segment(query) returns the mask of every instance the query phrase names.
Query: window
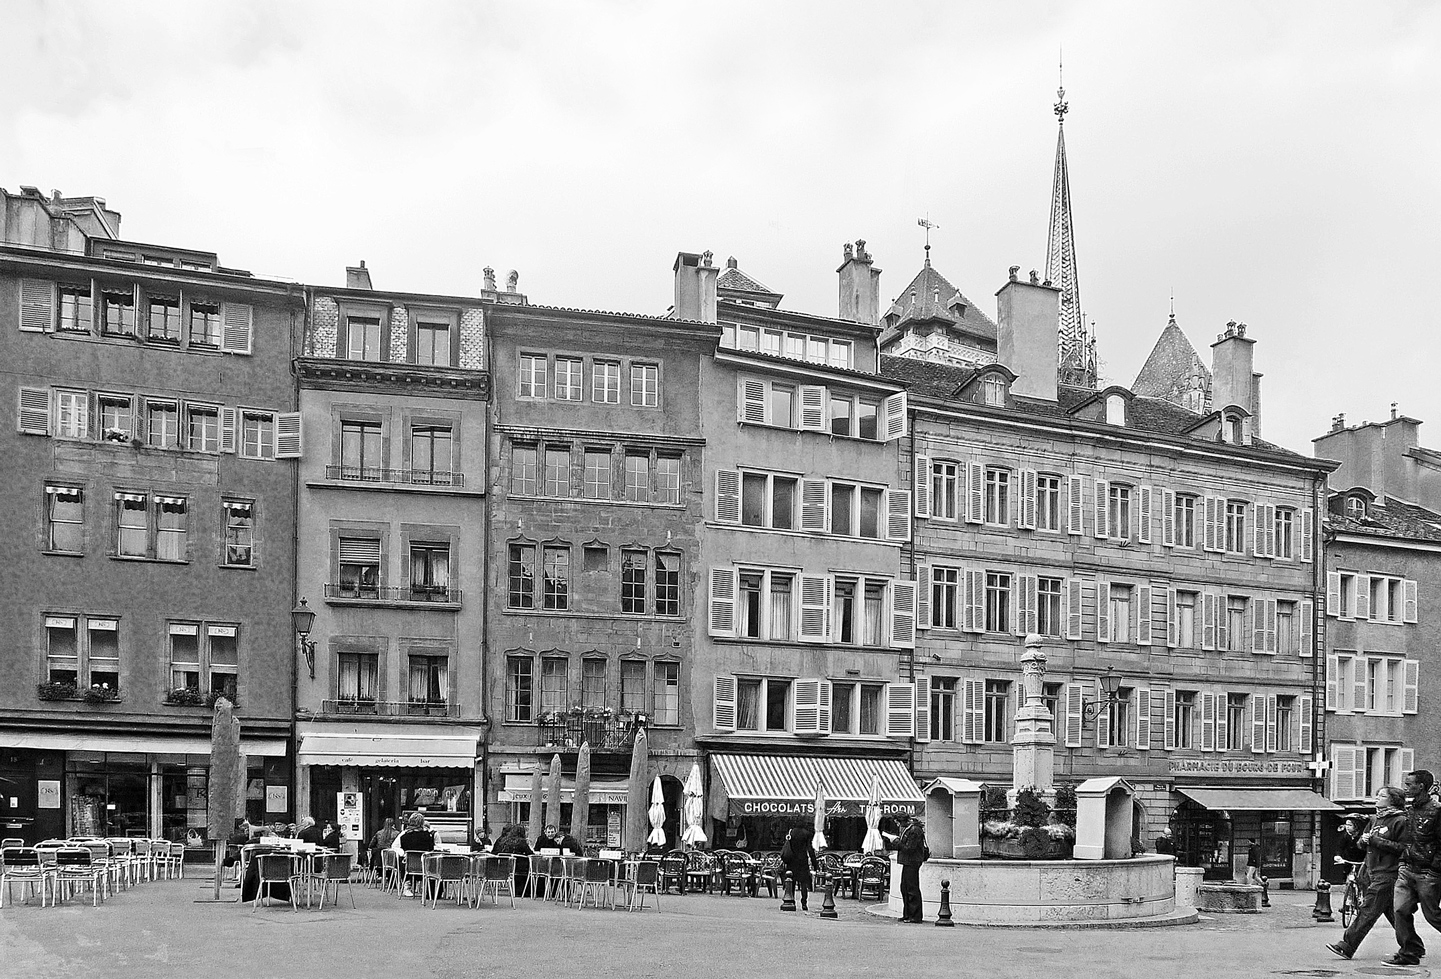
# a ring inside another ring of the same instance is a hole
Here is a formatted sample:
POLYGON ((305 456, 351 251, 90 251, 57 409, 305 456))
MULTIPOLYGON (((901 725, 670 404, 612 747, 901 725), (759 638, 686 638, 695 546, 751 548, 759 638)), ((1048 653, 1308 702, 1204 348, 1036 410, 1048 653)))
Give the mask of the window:
POLYGON ((55 435, 59 437, 72 438, 86 438, 88 427, 88 394, 84 391, 56 389, 54 393, 55 407, 55 435))
POLYGON ((150 446, 160 448, 178 448, 178 405, 173 402, 146 401, 145 406, 148 437, 147 441, 150 446))
POLYGON ((622 660, 620 664, 620 710, 640 714, 645 708, 645 693, 646 665, 644 661, 622 660))
POLYGON ((583 363, 581 359, 572 357, 556 357, 554 371, 554 396, 556 400, 577 401, 582 400, 582 377, 583 363))
POLYGON ((521 354, 519 357, 518 398, 545 399, 547 388, 548 366, 546 357, 541 355, 521 354))
POLYGON ((883 501, 883 490, 861 486, 859 493, 860 502, 858 527, 857 532, 860 537, 878 540, 882 538, 881 516, 883 501))
POLYGON ((236 697, 238 676, 238 630, 236 626, 170 623, 168 627, 171 665, 171 688, 177 690, 189 690, 224 696, 234 701, 236 697))
POLYGON ((592 381, 592 399, 595 403, 610 404, 620 404, 620 376, 621 366, 619 362, 597 360, 593 362, 592 381))
POLYGON ((143 494, 116 494, 117 526, 116 555, 126 557, 146 557, 148 553, 148 498, 143 494))
POLYGON ((274 415, 269 413, 242 412, 242 456, 246 458, 259 459, 273 459, 275 450, 274 431, 274 415))
POLYGON ((986 467, 984 479, 985 491, 984 522, 993 525, 1005 525, 1009 523, 1009 495, 1011 474, 1009 470, 996 467, 986 467))
POLYGON ((1230 651, 1245 651, 1248 645, 1248 637, 1246 633, 1246 617, 1248 601, 1244 596, 1227 596, 1225 610, 1227 634, 1227 641, 1225 648, 1230 651))
POLYGON ((1225 530, 1225 550, 1229 553, 1244 553, 1246 540, 1245 517, 1247 506, 1244 502, 1227 500, 1225 506, 1226 519, 1225 530))
POLYGON ((1110 587, 1110 619, 1111 641, 1118 643, 1128 643, 1132 641, 1132 622, 1133 590, 1131 586, 1112 583, 1110 587))
POLYGON ((1054 721, 1057 716, 1063 684, 1056 682, 1043 684, 1042 695, 1042 701, 1054 721))
POLYGON ((650 459, 648 454, 626 452, 625 457, 625 500, 633 502, 650 502, 650 459))
POLYGON ((507 661, 506 719, 512 722, 529 722, 533 720, 534 701, 533 676, 534 660, 529 656, 508 656, 507 661))
POLYGON ((858 398, 856 411, 857 423, 857 436, 862 439, 875 441, 880 439, 879 421, 880 401, 873 398, 858 398))
POLYGON ((956 678, 933 677, 931 681, 931 698, 930 711, 932 740, 940 742, 955 742, 955 712, 956 678))
POLYGON ((837 578, 834 583, 834 626, 832 641, 844 644, 882 646, 882 614, 884 610, 885 583, 876 579, 854 578, 837 578))
POLYGON ((1355 496, 1347 496, 1344 503, 1346 515, 1350 518, 1356 520, 1361 520, 1365 518, 1366 514, 1366 502, 1363 497, 1355 496))
POLYGON ((1101 718, 1101 723, 1108 724, 1109 747, 1128 747, 1131 739, 1131 731, 1133 727, 1131 707, 1132 688, 1122 687, 1117 690, 1117 699, 1110 704, 1101 718))
POLYGON ((102 395, 97 395, 98 411, 101 430, 100 435, 104 441, 126 442, 134 437, 132 400, 126 396, 102 395))
POLYGON ((853 701, 857 687, 852 683, 832 683, 832 734, 854 734, 854 716, 853 701))
POLYGON ((829 400, 829 427, 832 435, 850 436, 852 432, 853 408, 853 399, 848 396, 843 396, 832 393, 829 400))
POLYGON ((788 641, 792 639, 794 575, 788 572, 753 570, 741 570, 739 574, 739 635, 745 638, 769 639, 777 641, 788 641))
POLYGON ((58 286, 59 302, 59 312, 57 329, 62 332, 90 333, 92 329, 93 319, 93 301, 90 286, 63 284, 58 286))
POLYGON ((931 606, 932 624, 934 628, 959 629, 958 602, 960 570, 955 568, 933 567, 931 571, 931 606))
POLYGON ((564 711, 570 704, 567 691, 568 679, 568 658, 556 656, 547 656, 542 658, 540 705, 542 712, 564 711))
POLYGON ((1011 581, 1012 576, 1008 573, 986 571, 985 576, 985 632, 1007 633, 1011 631, 1010 615, 1011 581))
POLYGON ((417 321, 415 343, 415 363, 424 366, 451 366, 451 331, 449 323, 417 321))
POLYGON ((338 654, 338 676, 337 695, 342 701, 371 702, 377 701, 378 679, 378 655, 371 653, 342 652, 338 654))
POLYGON ((779 678, 737 678, 737 730, 761 732, 784 731, 789 729, 790 713, 789 708, 790 680, 779 678))
POLYGON ((408 657, 408 700, 411 705, 430 707, 446 705, 448 700, 448 657, 443 655, 411 653, 408 657))
POLYGON ((609 548, 603 545, 586 545, 583 549, 583 572, 604 572, 608 571, 609 548))
POLYGON ((147 558, 165 561, 186 561, 187 503, 184 498, 128 493, 115 493, 117 520, 116 556, 147 558))
POLYGON ((656 503, 677 505, 681 504, 681 488, 680 479, 681 459, 677 456, 658 455, 656 461, 656 503))
POLYGON ((1131 521, 1132 487, 1123 484, 1111 483, 1108 492, 1107 521, 1107 536, 1115 540, 1128 540, 1130 536, 1131 521))
POLYGON ((1226 729, 1225 750, 1241 750, 1244 746, 1245 720, 1247 695, 1242 694, 1229 693, 1225 695, 1226 729))
MULTIPOLYGON (((218 347, 220 336, 220 312, 218 303, 198 302, 192 300, 189 305, 189 342, 191 346, 218 347)), ((361 359, 355 357, 352 353, 352 359, 361 359)))
POLYGON ((514 609, 529 609, 535 607, 534 589, 536 549, 535 545, 521 544, 510 544, 509 548, 508 567, 508 580, 509 592, 508 607, 514 609))
POLYGON ((852 365, 852 345, 849 341, 834 340, 830 342, 828 362, 830 366, 845 369, 849 369, 852 365))
POLYGON ((795 416, 796 394, 794 386, 771 382, 770 387, 769 412, 769 421, 771 425, 789 428, 798 427, 795 416))
POLYGON ((548 546, 543 549, 543 609, 548 610, 569 610, 570 568, 570 551, 568 547, 556 547, 548 546))
POLYGON ((655 614, 665 616, 680 616, 680 554, 666 552, 657 552, 655 556, 655 614))
POLYGON ((633 364, 631 368, 631 406, 648 407, 658 407, 659 366, 652 364, 633 364))
POLYGON ((1173 716, 1174 732, 1174 745, 1176 749, 1189 749, 1193 747, 1193 725, 1195 714, 1196 691, 1177 691, 1175 695, 1173 716))
POLYGON ((1057 638, 1063 636, 1064 624, 1062 616, 1062 598, 1063 578, 1038 577, 1037 582, 1037 630, 1040 635, 1057 638))
POLYGON ((1298 622, 1297 605, 1296 601, 1277 600, 1276 605, 1276 652, 1294 652, 1300 649, 1300 638, 1298 630, 1298 622))
POLYGON ((1342 572, 1339 576, 1340 585, 1339 596, 1339 606, 1338 613, 1341 618, 1352 618, 1356 609, 1357 581, 1356 575, 1342 572))
POLYGON ((1062 529, 1060 521, 1061 505, 1061 479, 1058 475, 1037 475, 1036 485, 1037 489, 1036 529, 1041 530, 1058 531, 1062 529))
POLYGON ((375 599, 379 597, 380 561, 380 540, 376 538, 361 538, 339 537, 338 541, 339 589, 340 597, 375 599))
POLYGON ((344 477, 354 479, 380 480, 383 476, 384 461, 383 444, 383 427, 379 422, 344 420, 341 425, 341 461, 344 477))
POLYGON ((647 551, 638 549, 622 549, 622 560, 621 606, 624 613, 641 614, 646 613, 646 583, 647 551))
POLYGON ((587 707, 603 707, 606 702, 606 682, 607 664, 605 659, 597 657, 587 657, 582 660, 581 685, 581 704, 587 707))
POLYGON ((679 664, 674 662, 656 662, 654 672, 654 704, 652 721, 658 725, 676 725, 680 724, 679 711, 679 664))
POLYGON ((511 481, 510 492, 514 495, 535 495, 537 490, 537 450, 535 446, 512 445, 511 458, 511 481))
POLYGON ((410 601, 454 601, 450 588, 450 543, 411 542, 410 551, 410 601))
POLYGON ((984 686, 985 709, 984 722, 984 741, 990 743, 1005 743, 1009 740, 1008 721, 1008 709, 1010 690, 1010 681, 986 679, 984 686))
POLYGON ((47 678, 50 683, 68 684, 78 688, 99 687, 119 693, 119 659, 118 620, 111 618, 78 619, 70 616, 46 616, 44 620, 46 639, 47 678))
POLYGON ((346 316, 346 347, 348 359, 359 361, 380 361, 382 357, 382 342, 381 323, 379 317, 346 316))
POLYGON ((178 342, 180 338, 180 302, 178 298, 155 296, 150 296, 148 300, 147 331, 148 339, 155 341, 178 342))
POLYGON ((1278 752, 1288 752, 1294 750, 1292 739, 1292 727, 1296 697, 1287 695, 1278 695, 1275 699, 1276 706, 1274 724, 1275 740, 1274 750, 1278 752))
POLYGON ((450 484, 453 467, 453 439, 452 428, 447 425, 414 425, 411 429, 411 461, 412 479, 419 483, 450 484))
POLYGON ((1004 377, 994 373, 989 373, 981 381, 982 404, 993 406, 1004 406, 1007 386, 1004 377))
POLYGON ((953 462, 936 461, 932 463, 931 498, 932 513, 934 517, 951 520, 956 519, 958 476, 958 465, 953 462))
POLYGON ((219 409, 214 406, 186 404, 187 447, 192 451, 218 452, 220 447, 219 420, 219 409))
POLYGON ((762 716, 760 708, 765 681, 760 679, 740 678, 737 680, 736 727, 737 731, 762 731, 762 716))
POLYGON ((46 550, 68 553, 84 553, 84 490, 80 486, 46 485, 45 490, 45 514, 46 550))
POLYGON ((254 543, 255 529, 255 510, 253 502, 227 499, 222 501, 224 531, 223 557, 222 564, 229 567, 255 567, 254 543))
POLYGON ((1174 523, 1175 545, 1179 547, 1194 548, 1196 537, 1195 531, 1197 498, 1193 495, 1183 494, 1176 494, 1174 508, 1174 523))
POLYGON ((136 315, 135 296, 133 290, 128 292, 108 291, 101 292, 102 312, 102 333, 107 336, 135 337, 136 333, 136 315))
POLYGON ((1279 559, 1288 560, 1293 560, 1295 556, 1295 533, 1296 515, 1294 509, 1278 506, 1275 510, 1274 523, 1274 556, 1279 559))
POLYGON ((831 534, 848 535, 852 532, 855 486, 833 482, 830 486, 831 506, 831 534))
POLYGON ((1199 648, 1196 613, 1199 597, 1197 592, 1191 591, 1177 590, 1175 596, 1176 609, 1175 620, 1175 645, 1180 648, 1187 649, 1199 648))
POLYGON ((568 446, 546 446, 545 451, 545 477, 544 492, 546 496, 563 498, 570 496, 570 450, 568 446))
POLYGON ((883 686, 876 684, 861 684, 859 691, 859 718, 858 733, 862 735, 879 735, 881 730, 883 686))

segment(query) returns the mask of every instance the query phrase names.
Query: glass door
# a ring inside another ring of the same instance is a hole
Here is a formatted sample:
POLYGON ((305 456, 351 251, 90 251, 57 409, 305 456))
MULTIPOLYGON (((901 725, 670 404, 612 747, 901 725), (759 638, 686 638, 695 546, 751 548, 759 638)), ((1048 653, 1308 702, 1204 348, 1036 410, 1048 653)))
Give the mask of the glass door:
POLYGON ((1260 824, 1261 874, 1269 878, 1291 878, 1293 873, 1292 856, 1293 841, 1292 836, 1292 824, 1289 819, 1267 820, 1263 819, 1260 824))

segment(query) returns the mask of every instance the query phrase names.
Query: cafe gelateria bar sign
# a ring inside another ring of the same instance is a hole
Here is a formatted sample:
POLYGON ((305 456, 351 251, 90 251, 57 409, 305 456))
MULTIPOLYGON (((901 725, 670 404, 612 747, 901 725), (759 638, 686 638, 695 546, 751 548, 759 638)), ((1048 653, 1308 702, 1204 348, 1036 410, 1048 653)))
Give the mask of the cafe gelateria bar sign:
POLYGON ((1290 760, 1263 758, 1247 759, 1181 758, 1172 758, 1169 771, 1173 775, 1201 774, 1224 776, 1253 776, 1262 775, 1305 776, 1309 774, 1304 762, 1298 759, 1290 760))

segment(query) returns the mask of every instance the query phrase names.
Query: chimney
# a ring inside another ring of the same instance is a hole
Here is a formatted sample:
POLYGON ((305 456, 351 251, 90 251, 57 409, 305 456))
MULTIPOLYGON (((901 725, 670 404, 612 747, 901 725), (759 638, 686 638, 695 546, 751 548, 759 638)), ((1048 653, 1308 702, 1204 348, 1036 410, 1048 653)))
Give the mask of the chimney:
POLYGON ((716 323, 716 286, 719 270, 712 265, 713 252, 707 251, 700 254, 679 252, 674 264, 674 301, 673 314, 677 319, 716 323))
POLYGON ((998 361, 1018 376, 1010 388, 1015 395, 1055 403, 1058 399, 1059 288, 1034 281, 1022 281, 1015 276, 1018 267, 1013 267, 1008 281, 997 294, 998 306, 998 324, 997 345, 998 361))
POLYGON ((881 270, 873 267, 871 255, 866 251, 864 239, 858 239, 853 247, 849 242, 843 246, 843 264, 838 268, 839 280, 839 319, 874 326, 879 324, 879 283, 881 270))
POLYGON ((1253 372, 1251 388, 1251 432, 1253 437, 1259 438, 1261 434, 1262 403, 1261 392, 1263 374, 1253 372))
POLYGON ((358 267, 346 267, 346 288, 362 290, 372 290, 371 277, 364 260, 360 260, 358 267))
MULTIPOLYGON (((1246 324, 1229 321, 1225 330, 1212 345, 1212 373, 1213 377, 1212 406, 1217 411, 1232 405, 1239 406, 1254 416, 1258 407, 1254 401, 1255 376, 1253 371, 1254 341, 1246 337, 1246 324)), ((1256 434, 1253 418, 1247 418, 1242 428, 1252 435, 1256 434)))
POLYGON ((495 271, 492 267, 486 266, 483 270, 484 291, 493 292, 497 290, 495 271))

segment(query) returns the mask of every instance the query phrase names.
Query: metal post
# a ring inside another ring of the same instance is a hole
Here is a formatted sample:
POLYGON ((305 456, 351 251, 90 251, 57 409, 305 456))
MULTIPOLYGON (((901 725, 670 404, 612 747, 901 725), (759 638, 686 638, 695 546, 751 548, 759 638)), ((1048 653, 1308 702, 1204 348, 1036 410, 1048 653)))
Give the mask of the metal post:
POLYGON ((1334 921, 1331 905, 1330 894, 1331 884, 1323 879, 1316 884, 1316 902, 1312 912, 1313 919, 1319 922, 1330 922, 1334 921))
POLYGON ((783 886, 783 896, 780 910, 784 912, 793 912, 797 911, 795 899, 795 887, 794 876, 792 872, 788 870, 785 875, 783 886))
POLYGON ((837 919, 838 915, 834 899, 834 890, 833 883, 828 880, 825 885, 824 890, 824 897, 820 917, 823 919, 837 919))
POLYGON ((954 927, 950 905, 950 898, 949 894, 950 884, 949 880, 942 880, 941 885, 942 890, 938 915, 935 924, 939 927, 954 927))

